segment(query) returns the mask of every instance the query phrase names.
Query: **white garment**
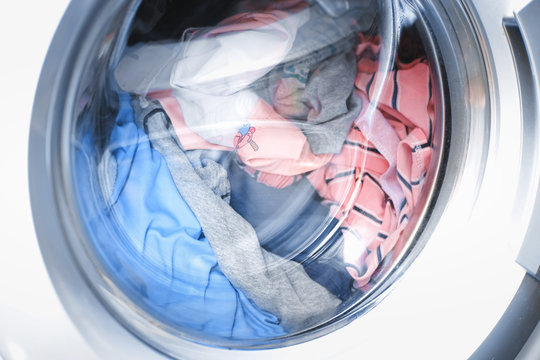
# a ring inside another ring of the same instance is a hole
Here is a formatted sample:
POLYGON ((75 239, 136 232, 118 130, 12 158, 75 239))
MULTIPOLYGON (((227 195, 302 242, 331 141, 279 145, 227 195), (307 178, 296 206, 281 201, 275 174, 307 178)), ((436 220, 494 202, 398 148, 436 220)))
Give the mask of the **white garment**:
POLYGON ((274 67, 282 62, 291 49, 295 39, 297 31, 309 18, 309 9, 304 10, 265 26, 241 31, 236 31, 185 41, 181 56, 176 63, 171 76, 171 86, 178 88, 184 88, 214 95, 229 95, 245 88, 268 72, 274 67))

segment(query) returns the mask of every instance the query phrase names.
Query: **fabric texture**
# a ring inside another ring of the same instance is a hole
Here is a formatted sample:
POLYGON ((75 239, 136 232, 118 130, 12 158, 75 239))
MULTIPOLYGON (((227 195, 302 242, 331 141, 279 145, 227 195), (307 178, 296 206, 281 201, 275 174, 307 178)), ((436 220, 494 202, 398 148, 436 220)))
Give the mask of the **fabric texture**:
POLYGON ((260 307, 276 315, 286 331, 294 331, 314 325, 334 314, 341 301, 309 277, 299 263, 284 259, 261 248, 255 230, 201 179, 186 155, 175 139, 167 116, 158 104, 149 102, 143 98, 139 98, 138 104, 141 112, 140 119, 144 119, 144 126, 147 130, 153 147, 163 155, 177 188, 183 199, 187 202, 201 224, 204 233, 211 244, 221 268, 235 287, 241 290, 260 307))
MULTIPOLYGON (((378 146, 382 155, 388 150, 395 154, 395 170, 392 157, 386 156, 390 166, 381 177, 382 182, 381 186, 394 201, 392 215, 381 214, 383 222, 377 235, 373 233, 361 240, 368 246, 366 252, 359 256, 345 250, 345 260, 350 265, 348 269, 358 286, 366 285, 383 260, 392 250, 414 211, 422 191, 433 151, 432 147, 433 125, 433 105, 431 73, 425 59, 419 59, 407 64, 398 61, 395 70, 385 74, 372 70, 378 67, 377 63, 363 53, 376 54, 381 50, 377 39, 367 39, 362 37, 360 45, 357 50, 358 55, 363 61, 358 62, 358 73, 355 85, 372 101, 372 91, 380 86, 383 90, 378 102, 376 111, 380 111, 380 119, 386 119, 391 125, 400 141, 395 149, 396 140, 389 136, 382 138, 376 136, 377 131, 371 132, 375 135, 368 146, 378 146), (404 197, 400 203, 395 199, 397 182, 401 188, 404 197), (388 179, 390 173, 392 178, 388 179), (387 190, 391 187, 392 191, 387 190)), ((373 223, 373 219, 367 219, 364 214, 362 224, 369 222, 373 223)), ((350 241, 351 248, 357 245, 354 241, 350 241)), ((351 227, 360 228, 360 224, 351 227)))

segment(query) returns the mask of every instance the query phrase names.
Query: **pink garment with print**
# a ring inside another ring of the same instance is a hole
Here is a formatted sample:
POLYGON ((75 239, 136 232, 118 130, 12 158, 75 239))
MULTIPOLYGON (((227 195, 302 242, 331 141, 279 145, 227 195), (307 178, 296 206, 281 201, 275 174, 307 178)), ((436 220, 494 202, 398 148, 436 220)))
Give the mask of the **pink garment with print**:
MULTIPOLYGON (((316 155, 312 153, 311 148, 304 135, 293 123, 277 114, 273 108, 263 100, 259 100, 256 104, 247 121, 255 130, 252 133, 251 141, 256 144, 256 149, 246 142, 236 150, 241 161, 250 167, 270 174, 292 176, 305 173, 320 168, 330 161, 332 154, 316 155)), ((234 150, 234 148, 210 143, 189 128, 185 123, 180 106, 170 90, 148 94, 151 98, 159 100, 171 120, 175 131, 182 145, 185 150, 199 149, 234 150)))

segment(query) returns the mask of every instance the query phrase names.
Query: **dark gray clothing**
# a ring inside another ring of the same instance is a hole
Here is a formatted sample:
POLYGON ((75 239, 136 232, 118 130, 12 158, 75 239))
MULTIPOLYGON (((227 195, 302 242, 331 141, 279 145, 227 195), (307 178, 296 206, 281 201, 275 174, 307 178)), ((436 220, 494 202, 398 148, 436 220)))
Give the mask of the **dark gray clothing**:
POLYGON ((354 54, 350 52, 336 55, 324 62, 314 70, 307 83, 300 100, 308 107, 308 113, 295 114, 290 118, 294 120, 305 117, 307 121, 303 122, 294 121, 296 125, 302 129, 312 149, 315 154, 332 153, 339 153, 354 121, 360 113, 363 105, 361 99, 354 92, 354 82, 356 75, 356 60, 354 54))

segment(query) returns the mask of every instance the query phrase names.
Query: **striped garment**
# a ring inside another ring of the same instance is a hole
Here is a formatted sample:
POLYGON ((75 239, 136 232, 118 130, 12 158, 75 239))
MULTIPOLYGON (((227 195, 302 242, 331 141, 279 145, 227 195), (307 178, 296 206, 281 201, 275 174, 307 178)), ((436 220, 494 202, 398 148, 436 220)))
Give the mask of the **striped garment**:
POLYGON ((356 88, 371 100, 377 86, 382 87, 382 94, 374 110, 365 109, 355 122, 341 153, 333 158, 328 165, 309 174, 308 178, 331 206, 336 217, 343 219, 344 249, 344 258, 348 270, 358 288, 367 285, 380 264, 393 248, 416 207, 432 155, 433 113, 433 104, 430 69, 425 60, 419 58, 410 64, 396 63, 396 70, 387 74, 377 73, 378 65, 376 58, 381 46, 377 41, 362 39, 357 51, 359 57, 357 78, 355 82, 356 88), (388 129, 380 130, 389 125, 393 130, 393 134, 388 134, 388 129), (400 184, 401 196, 397 193, 396 184, 400 184))

